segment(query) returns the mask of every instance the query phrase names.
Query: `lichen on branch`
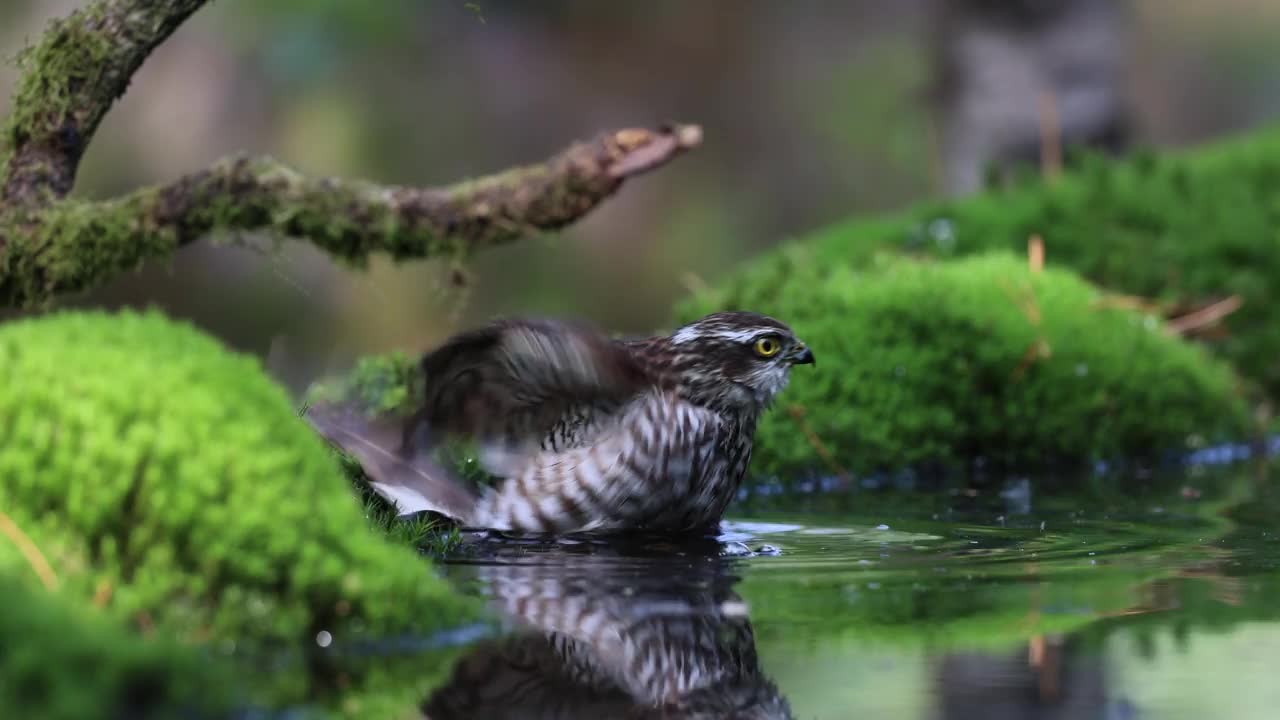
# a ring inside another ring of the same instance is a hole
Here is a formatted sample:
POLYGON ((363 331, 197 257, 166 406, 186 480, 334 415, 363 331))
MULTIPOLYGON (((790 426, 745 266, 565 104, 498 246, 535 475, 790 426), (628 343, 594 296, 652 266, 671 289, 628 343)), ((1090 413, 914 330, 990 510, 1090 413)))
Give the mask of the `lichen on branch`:
POLYGON ((357 264, 378 252, 400 259, 458 255, 572 224, 618 190, 626 179, 658 167, 701 143, 701 129, 690 124, 614 131, 572 145, 546 161, 451 186, 426 188, 380 185, 366 180, 306 177, 272 158, 231 156, 177 180, 97 203, 68 198, 79 161, 99 122, 148 54, 202 4, 205 0, 100 0, 52 25, 42 40, 24 55, 23 74, 0 144, 0 303, 21 306, 45 302, 57 294, 89 289, 120 273, 215 232, 262 232, 309 241, 332 255, 357 264))

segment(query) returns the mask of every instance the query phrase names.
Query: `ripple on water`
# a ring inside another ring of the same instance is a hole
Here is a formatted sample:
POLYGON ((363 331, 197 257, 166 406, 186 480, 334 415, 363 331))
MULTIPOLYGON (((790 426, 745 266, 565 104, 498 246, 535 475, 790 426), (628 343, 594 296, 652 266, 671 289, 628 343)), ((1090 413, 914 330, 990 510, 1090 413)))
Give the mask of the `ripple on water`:
MULTIPOLYGON (((1128 489, 1093 505, 1072 500, 1046 512, 1042 497, 999 497, 1010 509, 980 514, 867 511, 861 515, 761 513, 725 521, 720 536, 687 543, 660 538, 626 541, 589 539, 566 543, 488 538, 444 568, 466 591, 480 594, 513 620, 517 658, 569 664, 556 671, 556 708, 576 707, 560 717, 609 717, 652 706, 655 698, 691 699, 740 709, 751 705, 754 717, 844 718, 863 714, 927 718, 925 707, 943 697, 1029 704, 1020 717, 1050 717, 1053 704, 1035 705, 1046 681, 1067 697, 1082 668, 1107 679, 1104 691, 1133 699, 1148 717, 1167 716, 1151 665, 1165 667, 1237 627, 1280 629, 1280 546, 1275 529, 1276 507, 1197 480, 1197 493, 1163 492, 1143 497, 1128 489), (606 707, 580 704, 601 701, 600 687, 610 688, 606 707), (1070 674, 1046 675, 1069 664, 1070 674)), ((1212 657, 1201 674, 1253 677, 1258 688, 1269 687, 1280 643, 1212 657)), ((437 710, 458 699, 485 696, 476 675, 458 674, 429 700, 437 710)), ((1235 708, 1247 682, 1217 699, 1235 708)), ((523 675, 518 687, 538 688, 536 679, 523 675)), ((1266 485, 1238 484, 1251 493, 1266 485)), ((492 708, 470 708, 477 718, 492 708)))

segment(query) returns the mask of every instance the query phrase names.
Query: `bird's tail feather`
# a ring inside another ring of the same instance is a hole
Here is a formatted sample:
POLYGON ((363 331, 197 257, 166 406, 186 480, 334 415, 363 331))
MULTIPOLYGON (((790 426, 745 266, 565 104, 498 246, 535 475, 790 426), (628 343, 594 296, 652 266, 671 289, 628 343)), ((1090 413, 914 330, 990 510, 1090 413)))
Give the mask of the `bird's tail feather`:
POLYGON ((363 413, 326 404, 309 407, 305 416, 320 435, 358 461, 369 480, 372 489, 395 506, 400 517, 426 511, 442 514, 464 524, 470 523, 479 496, 438 464, 430 460, 427 451, 411 452, 402 447, 402 429, 393 420, 368 418, 363 413))

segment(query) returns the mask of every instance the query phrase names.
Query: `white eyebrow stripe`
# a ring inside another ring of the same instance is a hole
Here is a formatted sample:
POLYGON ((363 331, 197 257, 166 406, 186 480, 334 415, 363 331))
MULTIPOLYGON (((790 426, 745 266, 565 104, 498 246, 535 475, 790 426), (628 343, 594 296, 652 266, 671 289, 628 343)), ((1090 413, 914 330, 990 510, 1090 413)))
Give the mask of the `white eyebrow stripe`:
POLYGON ((749 343, 761 336, 770 335, 780 335, 780 331, 769 328, 753 328, 737 330, 733 329, 716 329, 704 330, 694 326, 690 326, 681 329, 672 336, 673 343, 680 344, 691 342, 696 340, 712 338, 739 343, 749 343))
POLYGON ((757 328, 748 330, 719 330, 712 333, 714 337, 732 342, 747 343, 753 341, 759 336, 772 333, 757 328))
POLYGON ((681 344, 691 342, 703 336, 693 325, 679 329, 672 337, 672 342, 676 344, 681 344))

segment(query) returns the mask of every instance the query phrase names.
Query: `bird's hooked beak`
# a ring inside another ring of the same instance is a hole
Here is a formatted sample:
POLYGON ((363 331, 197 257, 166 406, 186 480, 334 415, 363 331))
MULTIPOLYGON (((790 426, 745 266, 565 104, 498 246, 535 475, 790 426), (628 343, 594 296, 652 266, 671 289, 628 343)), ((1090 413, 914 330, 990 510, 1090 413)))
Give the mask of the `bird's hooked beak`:
POLYGON ((816 365, 815 357, 810 349, 805 345, 801 344, 794 348, 790 357, 791 364, 796 365, 805 364, 816 365))

